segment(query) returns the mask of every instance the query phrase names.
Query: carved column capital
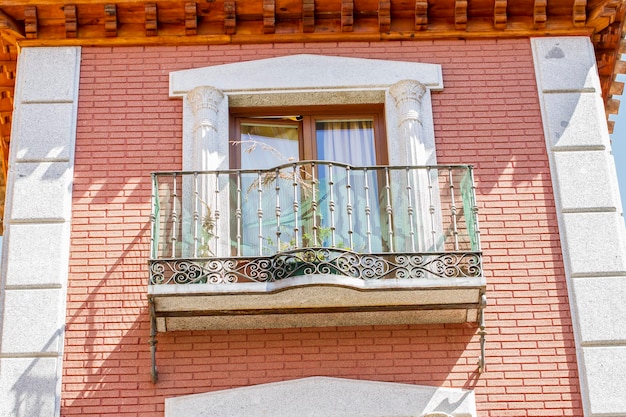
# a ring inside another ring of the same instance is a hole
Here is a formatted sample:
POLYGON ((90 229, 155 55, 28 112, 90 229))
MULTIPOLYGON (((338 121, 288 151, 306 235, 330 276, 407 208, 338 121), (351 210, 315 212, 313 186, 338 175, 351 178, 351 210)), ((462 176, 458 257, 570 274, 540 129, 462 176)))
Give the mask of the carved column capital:
POLYGON ((394 100, 400 117, 400 125, 402 125, 404 121, 409 120, 419 121, 419 113, 422 98, 427 90, 423 84, 415 80, 402 80, 392 85, 389 89, 389 93, 394 100))
POLYGON ((199 128, 208 128, 216 130, 217 117, 219 106, 224 98, 224 95, 222 91, 216 88, 209 86, 202 86, 192 89, 187 95, 187 100, 191 105, 194 118, 194 131, 199 128))
POLYGON ((390 86, 389 90, 391 95, 398 101, 407 98, 412 97, 416 99, 421 101, 421 97, 423 96, 426 91, 426 86, 418 81, 409 79, 401 80, 390 86))
POLYGON ((224 95, 222 91, 214 87, 208 86, 199 86, 190 91, 187 95, 187 98, 192 106, 194 114, 197 114, 201 109, 209 107, 215 109, 217 112, 217 107, 223 99, 224 95))

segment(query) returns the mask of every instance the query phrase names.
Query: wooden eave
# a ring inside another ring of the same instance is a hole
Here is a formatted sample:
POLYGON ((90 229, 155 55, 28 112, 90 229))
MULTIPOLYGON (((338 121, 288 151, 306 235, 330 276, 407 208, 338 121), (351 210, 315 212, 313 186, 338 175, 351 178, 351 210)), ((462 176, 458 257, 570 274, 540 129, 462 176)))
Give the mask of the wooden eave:
POLYGON ((594 43, 607 114, 617 114, 618 102, 611 97, 622 92, 624 84, 615 81, 616 74, 626 72, 626 67, 619 55, 626 49, 622 37, 626 0, 402 0, 155 0, 144 2, 128 0, 76 0, 65 2, 54 0, 3 0, 0 6, 0 41, 5 52, 0 87, 11 97, 11 81, 14 77, 16 50, 28 46, 80 45, 87 46, 214 44, 273 43, 279 42, 356 41, 443 39, 508 38, 578 35, 589 36, 594 43))

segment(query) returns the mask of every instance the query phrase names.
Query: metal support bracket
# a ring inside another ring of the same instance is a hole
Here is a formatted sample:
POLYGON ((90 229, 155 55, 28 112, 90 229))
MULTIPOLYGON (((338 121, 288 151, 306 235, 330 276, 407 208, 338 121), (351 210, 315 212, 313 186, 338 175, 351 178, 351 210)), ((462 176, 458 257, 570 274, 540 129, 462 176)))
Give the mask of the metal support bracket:
POLYGON ((155 309, 154 301, 152 297, 149 297, 148 299, 150 310, 150 317, 151 321, 150 332, 150 337, 149 342, 151 354, 151 375, 152 383, 156 384, 158 380, 158 375, 156 363, 156 346, 158 342, 156 338, 157 332, 157 327, 155 309))
POLYGON ((478 372, 482 374, 485 371, 486 367, 485 361, 486 357, 485 342, 486 344, 486 327, 485 322, 484 311, 487 305, 487 299, 485 294, 481 295, 479 310, 479 318, 478 323, 479 329, 478 333, 480 337, 480 355, 478 365, 478 372))

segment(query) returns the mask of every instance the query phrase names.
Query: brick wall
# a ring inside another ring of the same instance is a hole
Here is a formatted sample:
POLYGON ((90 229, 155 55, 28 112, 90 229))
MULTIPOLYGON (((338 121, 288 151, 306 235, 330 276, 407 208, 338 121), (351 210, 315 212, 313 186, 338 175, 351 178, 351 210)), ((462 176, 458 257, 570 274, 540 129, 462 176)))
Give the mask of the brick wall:
POLYGON ((529 40, 448 41, 331 43, 219 46, 83 48, 78 121, 62 407, 63 416, 162 416, 165 397, 318 375, 475 389, 479 416, 582 416, 574 344, 551 185, 529 40), (150 202, 150 172, 181 169, 182 101, 168 99, 168 75, 170 71, 292 54, 304 53, 436 63, 443 65, 444 92, 432 94, 438 162, 475 164, 485 274, 488 282, 487 338, 487 373, 476 374, 479 348, 475 325, 415 325, 221 331, 174 332, 159 334, 157 360, 160 380, 155 386, 150 382, 149 321, 146 297, 150 202))

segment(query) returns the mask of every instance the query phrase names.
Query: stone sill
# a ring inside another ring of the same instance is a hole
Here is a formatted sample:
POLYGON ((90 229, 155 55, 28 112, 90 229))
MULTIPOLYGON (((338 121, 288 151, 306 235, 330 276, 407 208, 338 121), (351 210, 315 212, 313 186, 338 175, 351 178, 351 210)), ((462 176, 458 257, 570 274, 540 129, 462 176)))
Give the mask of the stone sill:
POLYGON ((480 300, 486 285, 484 277, 468 278, 406 279, 364 280, 340 276, 319 274, 295 277, 276 282, 248 283, 169 285, 149 285, 148 294, 154 305, 158 331, 225 329, 311 327, 339 326, 477 322, 480 308, 480 300))

